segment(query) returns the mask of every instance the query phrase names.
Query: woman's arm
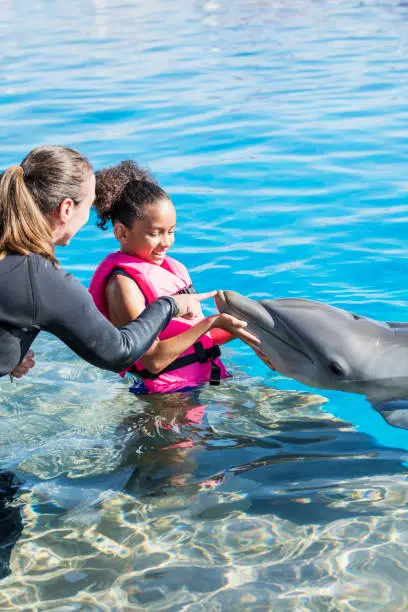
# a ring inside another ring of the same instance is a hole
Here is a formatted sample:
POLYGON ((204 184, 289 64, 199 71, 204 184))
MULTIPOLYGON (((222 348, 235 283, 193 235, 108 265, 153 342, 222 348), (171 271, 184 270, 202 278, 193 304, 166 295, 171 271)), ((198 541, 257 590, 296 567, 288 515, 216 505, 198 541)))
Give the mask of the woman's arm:
MULTIPOLYGON (((195 343, 201 336, 216 327, 230 337, 239 337, 244 340, 256 342, 256 338, 244 330, 246 323, 227 315, 214 315, 204 319, 186 331, 174 337, 161 341, 157 340, 146 352, 141 359, 142 365, 152 373, 158 373, 171 363, 195 343)), ((106 293, 109 309, 109 315, 112 322, 115 326, 120 327, 139 316, 145 311, 145 299, 135 281, 123 275, 114 275, 107 284, 106 293)))
POLYGON ((113 325, 99 312, 90 294, 77 280, 42 257, 35 255, 27 257, 29 264, 29 272, 33 297, 32 329, 47 331, 57 336, 83 359, 103 369, 119 372, 129 367, 147 351, 158 335, 168 324, 173 316, 190 317, 201 300, 214 296, 216 292, 160 298, 146 308, 137 319, 118 329, 113 325))
POLYGON ((177 303, 171 298, 161 298, 148 307, 134 322, 130 318, 127 325, 118 330, 97 309, 88 291, 75 279, 43 258, 36 256, 29 256, 33 297, 33 326, 56 335, 76 353, 87 361, 103 369, 119 372, 129 367, 147 351, 157 336, 177 313, 177 303))

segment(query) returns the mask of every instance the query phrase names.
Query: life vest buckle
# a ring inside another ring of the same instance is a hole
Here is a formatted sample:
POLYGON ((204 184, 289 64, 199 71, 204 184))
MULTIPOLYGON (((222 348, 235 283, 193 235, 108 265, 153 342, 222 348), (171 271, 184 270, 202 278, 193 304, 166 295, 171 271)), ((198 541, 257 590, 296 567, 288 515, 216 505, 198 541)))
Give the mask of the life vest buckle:
POLYGON ((208 355, 207 355, 202 343, 198 342, 193 345, 197 356, 197 361, 202 364, 208 361, 208 355))
POLYGON ((221 373, 221 368, 213 361, 211 362, 211 367, 210 380, 209 382, 211 386, 216 386, 220 385, 221 373))

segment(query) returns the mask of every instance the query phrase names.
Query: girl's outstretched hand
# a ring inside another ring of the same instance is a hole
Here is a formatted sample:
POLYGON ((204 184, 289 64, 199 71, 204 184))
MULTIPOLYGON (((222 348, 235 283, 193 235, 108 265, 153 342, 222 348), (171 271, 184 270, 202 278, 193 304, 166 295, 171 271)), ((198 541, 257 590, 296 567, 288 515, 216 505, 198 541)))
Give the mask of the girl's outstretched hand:
POLYGON ((15 367, 11 373, 11 377, 20 378, 29 372, 29 371, 35 364, 34 357, 34 353, 30 348, 26 354, 22 361, 15 367))
POLYGON ((236 338, 241 340, 248 344, 253 348, 255 348, 259 346, 261 342, 257 337, 245 329, 247 327, 247 323, 228 314, 222 313, 223 314, 214 315, 208 318, 213 320, 212 327, 222 329, 228 332, 236 338))
POLYGON ((202 315, 200 306, 200 302, 215 296, 216 291, 211 291, 204 293, 186 294, 172 295, 171 297, 177 302, 179 309, 179 316, 188 319, 194 318, 195 316, 202 315))

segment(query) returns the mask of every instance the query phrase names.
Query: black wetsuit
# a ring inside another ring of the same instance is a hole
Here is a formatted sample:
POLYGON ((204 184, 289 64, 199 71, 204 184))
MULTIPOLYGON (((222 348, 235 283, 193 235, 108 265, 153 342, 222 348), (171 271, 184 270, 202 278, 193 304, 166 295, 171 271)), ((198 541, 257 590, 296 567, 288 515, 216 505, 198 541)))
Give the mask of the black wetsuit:
POLYGON ((0 376, 10 373, 23 358, 40 330, 49 332, 58 337, 83 359, 103 369, 118 372, 128 367, 143 355, 158 335, 168 324, 177 311, 177 303, 170 297, 162 297, 153 303, 134 321, 118 330, 102 315, 96 307, 91 296, 81 283, 43 257, 35 254, 28 256, 9 254, 0 261, 0 376))

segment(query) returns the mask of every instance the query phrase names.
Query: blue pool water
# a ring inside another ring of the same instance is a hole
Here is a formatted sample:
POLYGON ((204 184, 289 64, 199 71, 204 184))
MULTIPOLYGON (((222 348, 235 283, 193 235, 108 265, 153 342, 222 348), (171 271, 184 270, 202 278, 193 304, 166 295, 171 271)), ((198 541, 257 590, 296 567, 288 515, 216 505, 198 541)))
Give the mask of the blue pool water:
MULTIPOLYGON (((317 299, 383 320, 408 320, 407 161, 408 5, 398 0, 300 0, 296 3, 257 0, 136 3, 124 0, 36 1, 23 6, 15 0, 3 0, 0 13, 1 65, 2 167, 19 162, 33 146, 50 142, 77 147, 99 168, 131 157, 151 169, 174 200, 178 214, 178 232, 173 254, 187 265, 198 289, 230 288, 255 298, 298 296, 317 299)), ((246 346, 234 343, 223 352, 235 379, 216 389, 149 402, 134 398, 116 376, 86 365, 54 338, 44 335, 36 344, 36 371, 14 385, 1 381, 0 430, 0 608, 23 610, 407 610, 408 474, 408 432, 389 427, 362 397, 313 390, 271 373, 246 346)), ((68 247, 57 252, 62 265, 87 285, 100 258, 116 247, 112 232, 101 233, 92 219, 68 247)))

